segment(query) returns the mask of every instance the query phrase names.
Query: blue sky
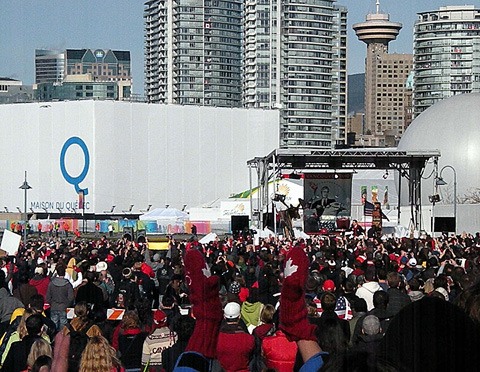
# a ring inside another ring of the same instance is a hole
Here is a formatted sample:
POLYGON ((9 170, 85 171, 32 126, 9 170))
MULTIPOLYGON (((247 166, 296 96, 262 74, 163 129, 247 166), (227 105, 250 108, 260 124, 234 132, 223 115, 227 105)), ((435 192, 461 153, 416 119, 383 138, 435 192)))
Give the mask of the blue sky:
MULTIPOLYGON (((143 1, 139 0, 0 0, 0 75, 21 80, 26 84, 32 84, 34 80, 34 49, 39 48, 59 49, 74 48, 99 48, 125 50, 130 50, 132 59, 132 68, 135 93, 143 93, 143 1)), ((390 44, 390 52, 412 53, 412 32, 417 12, 437 9, 441 6, 452 5, 475 4, 474 0, 381 0, 381 10, 390 14, 392 21, 403 23, 403 27, 397 40, 390 44)), ((346 6, 349 12, 348 69, 350 73, 364 72, 365 45, 357 40, 350 25, 364 20, 367 13, 375 11, 375 0, 337 0, 338 4, 346 6)))

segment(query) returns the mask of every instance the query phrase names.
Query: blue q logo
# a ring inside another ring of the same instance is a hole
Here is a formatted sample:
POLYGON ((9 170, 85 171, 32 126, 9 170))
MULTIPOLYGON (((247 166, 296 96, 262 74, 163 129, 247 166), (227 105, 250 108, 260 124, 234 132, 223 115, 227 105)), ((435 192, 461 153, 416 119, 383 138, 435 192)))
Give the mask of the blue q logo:
POLYGON ((90 159, 88 149, 84 141, 78 137, 70 137, 65 143, 62 148, 60 156, 60 168, 63 176, 66 181, 70 184, 74 186, 77 194, 83 191, 84 195, 88 195, 88 188, 82 189, 79 184, 86 178, 89 168, 90 163, 90 159), (82 171, 78 177, 72 177, 68 172, 65 165, 65 159, 66 153, 70 146, 77 145, 82 149, 84 156, 84 166, 82 171))

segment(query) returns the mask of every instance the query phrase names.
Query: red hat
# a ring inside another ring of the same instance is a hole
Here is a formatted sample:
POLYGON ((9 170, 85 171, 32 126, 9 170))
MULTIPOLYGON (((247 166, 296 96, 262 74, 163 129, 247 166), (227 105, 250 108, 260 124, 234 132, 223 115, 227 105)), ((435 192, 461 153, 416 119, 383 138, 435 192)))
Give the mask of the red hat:
POLYGON ((332 292, 336 290, 335 284, 332 280, 328 279, 323 283, 322 289, 325 291, 332 292))
POLYGON ((161 310, 156 310, 154 313, 153 320, 155 324, 156 325, 160 326, 164 326, 166 323, 167 319, 167 315, 161 310))

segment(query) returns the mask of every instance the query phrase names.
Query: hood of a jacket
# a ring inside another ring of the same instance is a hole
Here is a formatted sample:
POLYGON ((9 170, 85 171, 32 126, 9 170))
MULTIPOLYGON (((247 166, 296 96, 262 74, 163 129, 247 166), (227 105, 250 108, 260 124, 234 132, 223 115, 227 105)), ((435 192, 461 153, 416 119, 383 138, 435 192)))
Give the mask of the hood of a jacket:
POLYGON ((3 287, 1 287, 0 290, 0 300, 9 296, 9 294, 5 288, 3 287))
POLYGON ((259 302, 251 303, 246 301, 242 305, 241 310, 241 314, 242 318, 248 326, 250 324, 257 325, 259 321, 259 318, 260 312, 263 306, 263 304, 259 302))
POLYGON ((62 287, 68 285, 66 284, 71 283, 68 280, 63 277, 53 277, 51 281, 52 284, 58 287, 62 287))
POLYGON ((373 293, 377 291, 382 290, 382 289, 378 282, 371 281, 373 282, 367 282, 362 285, 362 289, 363 288, 373 293))

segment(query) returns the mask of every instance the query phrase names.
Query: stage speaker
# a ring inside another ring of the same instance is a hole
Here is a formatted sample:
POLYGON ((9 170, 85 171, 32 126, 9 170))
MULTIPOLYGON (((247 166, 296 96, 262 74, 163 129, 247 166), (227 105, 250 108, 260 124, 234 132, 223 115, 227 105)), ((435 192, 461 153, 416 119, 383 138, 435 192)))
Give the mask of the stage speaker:
POLYGON ((455 232, 456 230, 456 224, 455 217, 435 217, 434 220, 434 232, 455 232))
POLYGON ((140 229, 142 230, 137 230, 136 237, 137 244, 138 243, 145 243, 146 241, 146 230, 144 229, 140 229))
POLYGON ((132 241, 134 237, 134 231, 133 227, 124 227, 123 230, 123 237, 129 241, 132 241))
POLYGON ((248 230, 249 228, 249 216, 236 216, 232 215, 231 218, 231 229, 232 233, 240 232, 244 230, 248 230))

